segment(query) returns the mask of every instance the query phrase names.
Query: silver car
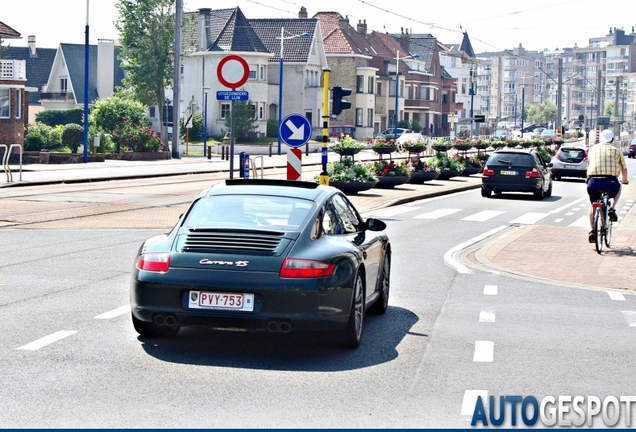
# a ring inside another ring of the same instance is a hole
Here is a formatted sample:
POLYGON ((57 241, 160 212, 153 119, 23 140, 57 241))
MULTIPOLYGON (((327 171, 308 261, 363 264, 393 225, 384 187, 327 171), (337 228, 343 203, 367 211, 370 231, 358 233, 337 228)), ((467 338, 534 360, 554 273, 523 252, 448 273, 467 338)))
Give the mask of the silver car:
POLYGON ((558 180, 562 177, 569 177, 586 178, 588 162, 587 152, 583 147, 569 146, 562 146, 558 151, 556 155, 552 157, 550 165, 553 179, 558 180))

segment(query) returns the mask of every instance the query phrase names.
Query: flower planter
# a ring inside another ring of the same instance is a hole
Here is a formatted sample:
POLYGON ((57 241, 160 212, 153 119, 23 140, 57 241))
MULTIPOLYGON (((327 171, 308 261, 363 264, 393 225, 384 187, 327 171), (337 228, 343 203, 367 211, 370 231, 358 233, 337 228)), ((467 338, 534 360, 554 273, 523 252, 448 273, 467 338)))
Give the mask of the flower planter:
POLYGON ((435 151, 440 152, 446 152, 449 148, 449 146, 445 145, 433 145, 432 147, 435 151))
POLYGON ((437 179, 439 175, 439 171, 433 171, 427 172, 421 171, 419 172, 412 172, 408 183, 415 184, 422 184, 427 181, 437 179))
POLYGON ((419 153, 424 151, 426 147, 422 145, 423 146, 404 146, 404 149, 410 153, 419 153))
POLYGON ((347 195, 355 195, 359 192, 368 190, 374 187, 378 183, 377 181, 357 182, 348 182, 330 181, 328 185, 335 187, 340 190, 347 195))
POLYGON ((438 176, 438 180, 447 180, 451 178, 452 177, 460 176, 462 174, 463 170, 459 171, 460 170, 442 170, 438 176))
POLYGON ((391 189, 397 186, 408 182, 411 176, 378 176, 378 183, 373 187, 383 189, 391 189))
POLYGON ((461 174, 463 176, 468 176, 480 173, 482 170, 482 168, 469 166, 470 167, 465 167, 461 174))
POLYGON ((373 151, 379 154, 389 154, 394 152, 398 149, 395 147, 376 147, 372 148, 373 151))
POLYGON ((333 150, 333 152, 342 156, 351 156, 356 154, 360 152, 361 150, 362 149, 348 148, 341 148, 343 149, 333 150))

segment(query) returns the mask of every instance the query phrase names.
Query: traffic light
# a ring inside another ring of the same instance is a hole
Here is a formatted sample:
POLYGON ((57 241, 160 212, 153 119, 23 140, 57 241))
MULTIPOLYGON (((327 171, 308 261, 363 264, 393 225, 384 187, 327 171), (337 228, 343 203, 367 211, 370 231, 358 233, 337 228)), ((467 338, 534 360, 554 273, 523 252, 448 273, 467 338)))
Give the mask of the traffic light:
POLYGON ((338 115, 344 110, 351 108, 351 103, 343 99, 347 96, 351 95, 352 91, 351 89, 344 88, 337 86, 332 89, 333 93, 332 100, 332 114, 338 115))

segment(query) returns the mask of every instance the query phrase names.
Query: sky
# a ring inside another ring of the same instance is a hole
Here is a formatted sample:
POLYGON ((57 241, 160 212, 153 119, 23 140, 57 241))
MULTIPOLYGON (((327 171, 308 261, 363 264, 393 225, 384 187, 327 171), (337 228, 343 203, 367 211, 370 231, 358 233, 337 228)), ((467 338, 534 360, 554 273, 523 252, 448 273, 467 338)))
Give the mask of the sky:
MULTIPOLYGON (((184 11, 195 11, 199 8, 221 9, 239 7, 247 18, 296 18, 302 5, 307 9, 309 17, 320 11, 334 11, 347 16, 354 27, 361 20, 366 20, 368 31, 400 33, 402 28, 412 33, 430 33, 444 44, 460 44, 463 30, 468 33, 475 52, 500 51, 521 45, 528 50, 542 51, 575 46, 587 46, 590 37, 606 36, 610 28, 623 28, 628 34, 636 24, 633 0, 533 0, 529 1, 483 0, 296 0, 183 0, 184 11)), ((56 48, 61 43, 84 44, 88 10, 89 44, 96 44, 98 39, 119 39, 114 23, 118 16, 116 5, 119 0, 0 0, 0 21, 22 34, 22 39, 5 40, 4 45, 27 46, 27 37, 35 34, 37 47, 56 48)))

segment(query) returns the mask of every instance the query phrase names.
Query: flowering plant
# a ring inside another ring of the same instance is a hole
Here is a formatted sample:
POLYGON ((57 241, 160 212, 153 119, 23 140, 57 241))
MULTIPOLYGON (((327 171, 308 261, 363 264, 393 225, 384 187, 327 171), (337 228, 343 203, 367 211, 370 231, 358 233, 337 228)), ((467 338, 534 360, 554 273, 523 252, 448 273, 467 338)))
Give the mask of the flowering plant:
POLYGON ((457 156, 449 157, 444 154, 438 153, 431 157, 428 161, 429 166, 436 167, 443 171, 463 171, 464 167, 463 163, 457 156))
POLYGON ((440 168, 430 166, 427 161, 423 159, 418 156, 411 158, 409 162, 412 171, 417 173, 422 172, 426 173, 431 172, 440 172, 440 168))
POLYGON ((471 156, 459 155, 455 157, 457 161, 461 162, 465 166, 463 167, 482 168, 485 164, 485 163, 488 158, 488 156, 484 154, 476 154, 471 156))
POLYGON ((135 152, 153 152, 162 150, 162 143, 159 135, 148 126, 139 123, 125 117, 120 125, 116 127, 112 134, 112 138, 116 142, 118 147, 123 150, 131 150, 135 152))
POLYGON ((396 163, 392 160, 388 162, 382 160, 375 162, 371 163, 369 167, 378 177, 393 176, 410 176, 410 172, 411 170, 407 162, 396 163))
MULTIPOLYGON (((339 182, 359 182, 378 181, 377 176, 369 168, 369 167, 356 162, 348 158, 337 161, 330 162, 327 166, 327 172, 329 175, 330 181, 339 182)), ((319 181, 319 175, 315 175, 315 180, 319 181)))
POLYGON ((391 139, 388 140, 383 138, 378 138, 373 141, 372 149, 373 148, 396 148, 396 144, 395 140, 391 139))
POLYGON ((329 149, 336 152, 346 149, 361 150, 367 147, 366 145, 357 141, 348 135, 341 134, 340 138, 336 142, 329 145, 329 149))

